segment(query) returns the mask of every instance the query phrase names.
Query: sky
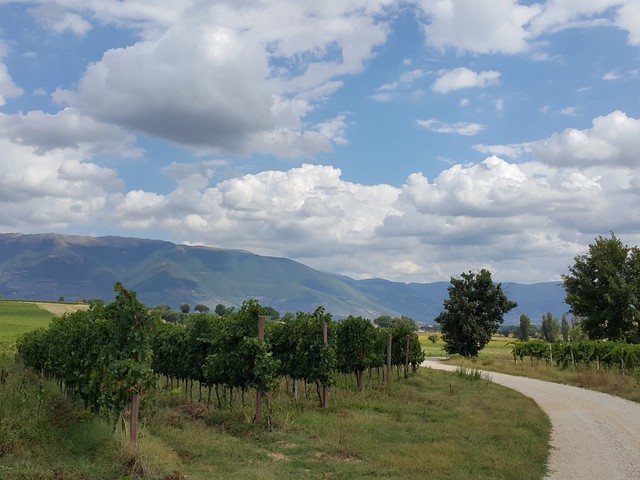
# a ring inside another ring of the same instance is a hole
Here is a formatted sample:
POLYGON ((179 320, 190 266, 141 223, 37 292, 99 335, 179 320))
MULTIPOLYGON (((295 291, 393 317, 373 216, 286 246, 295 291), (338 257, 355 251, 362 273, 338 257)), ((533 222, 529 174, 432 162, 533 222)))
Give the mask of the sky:
POLYGON ((408 282, 447 281, 463 272, 489 268, 495 280, 529 283, 558 280, 598 236, 613 233, 629 246, 640 242, 640 0, 415 0, 327 0, 320 2, 293 0, 0 0, 0 232, 127 236, 251 251, 257 254, 290 258, 320 270, 350 276, 408 282))

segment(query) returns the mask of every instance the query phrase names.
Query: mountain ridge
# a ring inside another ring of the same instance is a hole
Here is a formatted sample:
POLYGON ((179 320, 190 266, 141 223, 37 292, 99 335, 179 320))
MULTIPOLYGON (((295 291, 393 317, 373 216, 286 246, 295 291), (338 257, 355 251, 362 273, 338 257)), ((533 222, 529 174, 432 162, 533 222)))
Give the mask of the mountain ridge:
MULTIPOLYGON (((382 315, 407 315, 420 322, 430 323, 442 310, 442 302, 447 296, 448 282, 418 283, 395 282, 379 278, 356 280, 346 276, 318 271, 288 258, 263 256, 244 250, 176 244, 168 241, 115 236, 92 237, 50 233, 36 234, 0 233, 0 293, 6 299, 56 299, 63 297, 68 300, 94 298, 113 299, 112 285, 118 280, 138 293, 138 298, 149 306, 165 303, 176 309, 181 303, 194 304, 237 306, 244 300, 253 298, 282 312, 312 311, 321 304, 337 318, 352 314, 372 318, 382 315)), ((525 284, 505 282, 503 287, 508 296, 518 302, 519 307, 506 316, 506 323, 514 323, 522 312, 528 314, 534 322, 549 310, 557 317, 568 311, 562 286, 556 282, 525 284)))

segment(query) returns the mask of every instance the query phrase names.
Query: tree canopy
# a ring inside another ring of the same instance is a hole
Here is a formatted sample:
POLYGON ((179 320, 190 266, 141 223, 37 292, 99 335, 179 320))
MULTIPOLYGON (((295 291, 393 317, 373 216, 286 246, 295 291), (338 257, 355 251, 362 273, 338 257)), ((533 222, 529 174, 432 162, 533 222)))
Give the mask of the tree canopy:
POLYGON ((594 243, 589 245, 588 253, 576 256, 568 274, 562 276, 566 293, 566 302, 571 308, 571 312, 582 319, 581 326, 590 339, 605 339, 640 343, 640 248, 626 246, 612 233, 610 238, 597 237, 594 243))
POLYGON ((469 272, 461 274, 461 278, 451 278, 451 285, 448 289, 449 298, 444 301, 445 310, 434 320, 441 325, 446 352, 452 354, 456 353, 468 357, 477 356, 478 352, 486 345, 502 323, 504 314, 516 307, 517 303, 509 300, 502 290, 500 283, 496 284, 492 281, 490 271, 483 269, 478 273, 469 272))

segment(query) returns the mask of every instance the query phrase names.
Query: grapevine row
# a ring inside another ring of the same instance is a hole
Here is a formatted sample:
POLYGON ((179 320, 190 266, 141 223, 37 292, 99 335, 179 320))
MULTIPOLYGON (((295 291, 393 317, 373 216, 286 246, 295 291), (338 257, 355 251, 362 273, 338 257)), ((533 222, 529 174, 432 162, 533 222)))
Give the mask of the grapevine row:
POLYGON ((49 327, 25 334, 18 342, 18 352, 25 365, 57 380, 68 393, 82 399, 87 409, 120 414, 134 395, 143 395, 156 384, 159 377, 182 383, 193 398, 193 384, 199 386, 202 400, 202 387, 207 388, 209 401, 214 389, 221 407, 220 388, 232 395, 234 389, 268 392, 275 387, 280 377, 303 381, 307 384, 325 387, 334 384, 337 373, 354 374, 362 389, 365 370, 383 367, 387 361, 387 339, 392 336, 392 364, 397 366, 410 364, 415 369, 424 358, 417 336, 406 325, 385 329, 375 328, 369 320, 351 316, 337 323, 320 307, 312 313, 297 313, 293 319, 285 322, 268 322, 264 340, 258 337, 258 319, 263 308, 254 300, 244 302, 239 310, 224 316, 204 313, 190 315, 185 325, 166 324, 135 299, 135 294, 116 284, 117 300, 106 306, 94 305, 87 311, 80 311, 54 319, 49 327), (322 337, 323 322, 327 327, 327 341, 322 337))
POLYGON ((538 341, 531 341, 527 342, 517 342, 512 345, 512 354, 515 361, 522 360, 526 357, 537 361, 544 360, 552 362, 561 368, 566 368, 571 365, 594 365, 598 368, 603 367, 619 369, 621 373, 640 368, 640 345, 616 342, 600 341, 567 342, 559 343, 549 343, 538 341))

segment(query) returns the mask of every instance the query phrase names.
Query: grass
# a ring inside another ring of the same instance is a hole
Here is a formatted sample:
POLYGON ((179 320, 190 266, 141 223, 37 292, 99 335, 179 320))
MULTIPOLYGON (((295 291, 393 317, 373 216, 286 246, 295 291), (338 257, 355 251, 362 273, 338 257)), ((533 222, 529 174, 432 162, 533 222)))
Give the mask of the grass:
POLYGON ((602 369, 598 370, 594 367, 581 366, 571 367, 563 370, 550 363, 543 361, 538 362, 527 359, 516 364, 513 359, 509 343, 516 340, 503 337, 494 337, 490 343, 481 351, 476 359, 471 360, 456 356, 450 358, 447 363, 460 366, 464 366, 514 375, 523 376, 586 388, 622 397, 640 403, 640 372, 622 375, 617 369, 602 369))
POLYGON ((251 424, 252 405, 233 411, 192 407, 167 398, 161 399, 159 408, 148 420, 144 439, 162 446, 173 460, 170 467, 193 479, 219 478, 236 479, 255 477, 263 479, 331 478, 442 479, 534 479, 543 477, 548 449, 549 422, 530 399, 488 382, 471 382, 466 378, 423 369, 406 381, 395 382, 391 393, 387 394, 384 385, 369 387, 366 393, 332 389, 330 407, 324 410, 316 406, 316 400, 292 401, 281 391, 274 395, 273 432, 251 424))
POLYGON ((0 301, 0 343, 13 341, 21 334, 42 327, 46 327, 50 322, 53 316, 52 313, 43 310, 34 303, 27 302, 9 301, 0 301))
POLYGON ((253 477, 264 479, 347 479, 370 478, 401 479, 541 479, 545 472, 550 426, 547 418, 529 398, 491 383, 422 368, 407 380, 395 381, 389 394, 383 384, 368 385, 365 393, 331 388, 329 409, 320 409, 312 391, 309 399, 292 400, 283 389, 271 394, 273 429, 251 423, 254 405, 235 405, 232 411, 185 401, 181 394, 163 393, 144 408, 139 446, 131 447, 126 440, 126 432, 115 432, 103 419, 88 414, 60 393, 54 383, 34 375, 14 364, 6 383, 0 386, 0 478, 8 480, 41 479, 72 480, 129 478, 162 479, 241 479, 253 477))

